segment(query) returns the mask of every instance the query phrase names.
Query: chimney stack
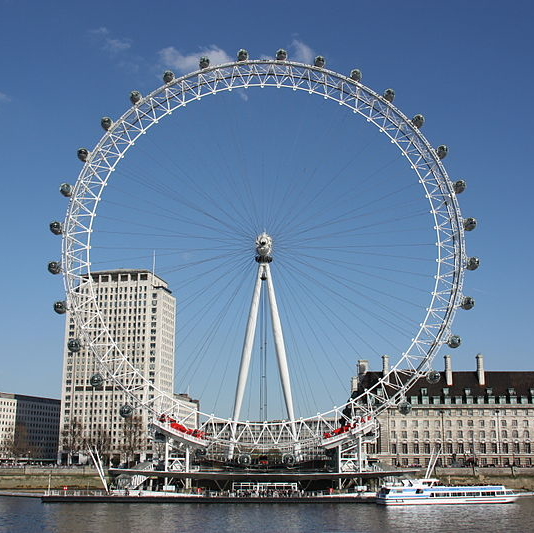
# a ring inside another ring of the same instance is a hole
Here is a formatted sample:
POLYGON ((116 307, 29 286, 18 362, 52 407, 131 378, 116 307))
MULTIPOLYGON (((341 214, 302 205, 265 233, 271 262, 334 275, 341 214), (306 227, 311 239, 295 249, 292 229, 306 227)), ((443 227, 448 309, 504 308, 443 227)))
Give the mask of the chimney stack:
POLYGON ((364 375, 368 372, 369 364, 368 360, 358 360, 358 375, 359 377, 364 375))
POLYGON ((446 355, 444 356, 445 366, 445 374, 446 382, 447 386, 452 386, 453 384, 452 371, 451 363, 451 359, 450 355, 446 355))
POLYGON ((390 369, 390 363, 389 356, 387 355, 383 355, 382 358, 382 375, 383 377, 387 375, 389 373, 390 369))
POLYGON ((484 386, 485 384, 485 375, 483 363, 483 355, 479 352, 476 356, 477 370, 477 376, 479 384, 479 385, 484 386))

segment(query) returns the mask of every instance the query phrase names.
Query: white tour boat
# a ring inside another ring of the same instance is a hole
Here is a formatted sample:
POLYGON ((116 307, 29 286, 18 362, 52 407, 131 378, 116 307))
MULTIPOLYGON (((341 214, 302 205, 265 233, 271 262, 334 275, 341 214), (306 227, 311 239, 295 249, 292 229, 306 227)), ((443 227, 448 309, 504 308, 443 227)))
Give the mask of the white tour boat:
POLYGON ((438 479, 426 478, 417 480, 402 479, 402 485, 386 485, 380 488, 376 496, 376 503, 382 505, 418 505, 451 504, 455 505, 462 504, 479 504, 512 503, 520 496, 502 485, 453 486, 440 485, 438 479))

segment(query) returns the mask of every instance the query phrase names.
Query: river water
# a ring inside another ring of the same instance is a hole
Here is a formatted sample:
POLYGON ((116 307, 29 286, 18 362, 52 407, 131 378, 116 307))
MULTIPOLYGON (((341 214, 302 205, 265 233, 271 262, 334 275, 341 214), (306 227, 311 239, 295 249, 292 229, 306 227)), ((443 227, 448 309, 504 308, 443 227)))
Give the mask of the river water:
POLYGON ((432 506, 387 508, 371 504, 207 504, 44 504, 38 499, 0 496, 0 533, 151 533, 250 532, 254 533, 331 532, 341 533, 436 532, 526 533, 534 531, 534 497, 524 498, 513 504, 492 505, 432 506))

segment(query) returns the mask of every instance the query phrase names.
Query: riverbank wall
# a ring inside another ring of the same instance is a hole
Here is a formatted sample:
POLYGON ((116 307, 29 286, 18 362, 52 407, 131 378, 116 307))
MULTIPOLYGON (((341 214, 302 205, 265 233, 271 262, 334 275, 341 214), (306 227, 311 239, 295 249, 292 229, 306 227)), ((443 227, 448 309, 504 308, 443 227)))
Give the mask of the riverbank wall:
POLYGON ((507 467, 503 468, 486 468, 470 467, 468 468, 437 468, 432 476, 439 479, 443 484, 450 485, 500 484, 504 485, 508 488, 521 490, 534 491, 534 468, 507 467))
POLYGON ((53 489, 62 489, 65 487, 83 489, 102 489, 102 483, 95 468, 87 467, 44 467, 22 466, 20 467, 5 468, 0 468, 0 490, 43 490, 49 487, 53 489))
MULTIPOLYGON (((86 466, 82 467, 46 467, 23 466, 8 468, 0 468, 0 490, 43 490, 48 488, 55 489, 102 489, 102 483, 95 468, 86 466)), ((530 491, 534 491, 534 468, 450 468, 438 468, 431 474, 445 484, 459 485, 490 484, 502 484, 509 488, 530 491)), ((415 477, 425 476, 423 468, 415 477)), ((398 477, 402 477, 401 471, 398 477)))

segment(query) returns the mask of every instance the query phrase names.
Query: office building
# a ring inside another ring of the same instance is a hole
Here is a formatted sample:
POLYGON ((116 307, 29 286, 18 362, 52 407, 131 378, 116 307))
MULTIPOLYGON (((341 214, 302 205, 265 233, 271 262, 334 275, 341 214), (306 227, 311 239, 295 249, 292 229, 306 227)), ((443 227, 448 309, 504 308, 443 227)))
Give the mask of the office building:
POLYGON ((0 459, 5 460, 19 459, 32 460, 54 460, 57 454, 58 446, 60 411, 60 401, 55 399, 0 392, 0 459))
MULTIPOLYGON (((165 281, 148 270, 118 270, 91 272, 92 283, 98 305, 109 330, 121 351, 145 378, 154 384, 156 388, 172 397, 174 384, 174 349, 176 302, 165 281)), ((152 455, 151 442, 146 433, 149 415, 146 410, 135 410, 131 419, 125 419, 120 416, 119 409, 129 400, 118 384, 112 381, 105 381, 101 387, 91 387, 90 378, 99 371, 96 359, 90 351, 82 346, 78 353, 70 352, 67 347, 67 340, 78 336, 74 319, 67 310, 66 322, 62 388, 61 433, 59 461, 69 462, 90 445, 97 448, 102 455, 110 457, 116 463, 124 460, 125 454, 133 454, 132 460, 144 460, 152 455), (138 433, 132 438, 124 438, 133 432, 138 433)), ((138 391, 140 399, 146 401, 151 393, 146 386, 138 391)))

